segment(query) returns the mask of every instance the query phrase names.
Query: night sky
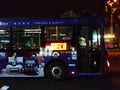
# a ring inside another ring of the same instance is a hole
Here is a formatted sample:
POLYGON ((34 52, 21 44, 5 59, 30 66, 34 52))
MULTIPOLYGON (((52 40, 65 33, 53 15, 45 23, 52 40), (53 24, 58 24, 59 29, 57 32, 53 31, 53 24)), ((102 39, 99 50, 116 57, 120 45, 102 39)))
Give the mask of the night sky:
POLYGON ((79 14, 83 11, 88 9, 91 10, 96 11, 98 12, 101 8, 100 4, 101 5, 99 1, 103 1, 101 0, 2 0, 0 3, 0 18, 9 18, 13 17, 11 18, 27 17, 38 17, 42 18, 51 17, 58 17, 64 13, 70 10, 72 10, 78 14, 79 14))

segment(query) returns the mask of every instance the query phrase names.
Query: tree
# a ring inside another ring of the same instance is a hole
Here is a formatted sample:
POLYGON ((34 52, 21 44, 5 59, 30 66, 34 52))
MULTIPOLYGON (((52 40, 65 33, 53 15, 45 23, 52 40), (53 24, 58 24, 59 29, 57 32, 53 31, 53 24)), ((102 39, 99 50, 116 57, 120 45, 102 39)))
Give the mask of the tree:
POLYGON ((120 7, 118 8, 117 9, 113 14, 113 17, 114 23, 118 25, 120 28, 120 17, 119 19, 120 13, 120 7))

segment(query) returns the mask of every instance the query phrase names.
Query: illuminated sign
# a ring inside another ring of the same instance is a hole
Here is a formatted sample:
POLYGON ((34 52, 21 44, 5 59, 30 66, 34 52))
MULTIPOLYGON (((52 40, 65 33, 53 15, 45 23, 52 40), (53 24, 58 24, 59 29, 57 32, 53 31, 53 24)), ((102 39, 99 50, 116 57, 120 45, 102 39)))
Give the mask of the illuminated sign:
POLYGON ((66 50, 67 48, 67 43, 51 43, 51 48, 52 46, 53 50, 66 50))
POLYGON ((25 31, 24 29, 25 33, 41 33, 41 29, 25 29, 25 31))

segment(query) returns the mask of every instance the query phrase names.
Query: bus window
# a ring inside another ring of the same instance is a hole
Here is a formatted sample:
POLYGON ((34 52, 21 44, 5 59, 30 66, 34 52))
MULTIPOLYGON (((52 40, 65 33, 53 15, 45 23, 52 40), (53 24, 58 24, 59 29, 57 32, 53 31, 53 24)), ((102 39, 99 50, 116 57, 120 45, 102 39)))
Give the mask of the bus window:
POLYGON ((10 33, 8 28, 0 28, 0 49, 9 49, 10 47, 10 33))
POLYGON ((92 37, 93 39, 92 43, 93 45, 93 49, 99 48, 100 50, 100 29, 99 28, 97 29, 93 29, 93 33, 92 37))
POLYGON ((70 50, 72 42, 72 39, 73 27, 69 26, 54 26, 50 27, 52 26, 47 26, 45 30, 45 38, 46 42, 51 42, 48 44, 51 44, 49 45, 55 49, 53 50, 70 50))
POLYGON ((13 30, 13 49, 35 49, 39 48, 40 44, 40 39, 41 29, 38 27, 14 27, 13 30))
POLYGON ((45 37, 46 35, 46 41, 55 41, 68 40, 72 40, 72 36, 73 28, 69 26, 47 26, 45 30, 46 34, 45 37))

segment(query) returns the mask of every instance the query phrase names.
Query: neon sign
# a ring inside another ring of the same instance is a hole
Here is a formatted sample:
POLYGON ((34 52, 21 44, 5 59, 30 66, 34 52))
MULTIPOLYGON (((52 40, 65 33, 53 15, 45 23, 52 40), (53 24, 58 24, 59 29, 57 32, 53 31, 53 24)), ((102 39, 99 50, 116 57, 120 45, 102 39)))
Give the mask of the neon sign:
POLYGON ((53 50, 66 50, 67 48, 67 43, 51 43, 51 48, 52 46, 53 50))

